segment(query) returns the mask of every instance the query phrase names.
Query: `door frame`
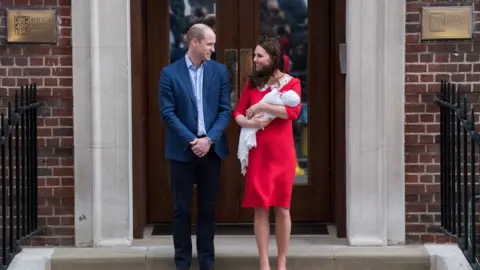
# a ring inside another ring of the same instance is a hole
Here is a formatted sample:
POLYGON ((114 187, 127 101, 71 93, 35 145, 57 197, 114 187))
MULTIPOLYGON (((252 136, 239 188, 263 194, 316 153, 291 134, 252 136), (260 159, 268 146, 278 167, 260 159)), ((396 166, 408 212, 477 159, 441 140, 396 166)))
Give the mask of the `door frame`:
MULTIPOLYGON (((132 79, 132 135, 133 197, 133 235, 135 239, 143 239, 143 231, 147 221, 147 214, 148 143, 146 139, 148 130, 147 97, 147 79, 145 74, 147 69, 146 46, 146 13, 144 0, 130 0, 131 47, 132 79)), ((346 238, 346 131, 345 126, 346 122, 345 105, 345 76, 340 74, 339 45, 346 41, 346 0, 331 0, 332 4, 332 14, 334 14, 334 20, 331 40, 335 55, 331 64, 333 69, 332 76, 332 97, 331 127, 333 146, 331 153, 332 166, 330 179, 332 190, 332 200, 335 224, 337 228, 337 237, 346 238)), ((158 18, 166 18, 164 23, 168 23, 169 13, 168 0, 158 0, 166 6, 161 10, 165 14, 159 14, 158 18)), ((159 29, 159 35, 168 36, 168 32, 164 33, 159 29)))

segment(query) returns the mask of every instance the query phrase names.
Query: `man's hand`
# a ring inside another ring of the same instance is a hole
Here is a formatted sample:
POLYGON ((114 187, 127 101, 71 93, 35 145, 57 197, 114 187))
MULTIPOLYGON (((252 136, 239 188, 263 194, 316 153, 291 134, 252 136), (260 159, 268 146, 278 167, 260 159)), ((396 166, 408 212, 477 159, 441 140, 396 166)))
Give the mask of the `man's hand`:
POLYGON ((201 138, 199 139, 197 138, 191 142, 192 147, 191 148, 195 155, 199 156, 197 157, 202 157, 206 155, 209 152, 211 145, 208 139, 209 138, 201 138))
POLYGON ((193 146, 197 144, 198 142, 198 138, 195 138, 194 140, 190 142, 191 146, 193 146))

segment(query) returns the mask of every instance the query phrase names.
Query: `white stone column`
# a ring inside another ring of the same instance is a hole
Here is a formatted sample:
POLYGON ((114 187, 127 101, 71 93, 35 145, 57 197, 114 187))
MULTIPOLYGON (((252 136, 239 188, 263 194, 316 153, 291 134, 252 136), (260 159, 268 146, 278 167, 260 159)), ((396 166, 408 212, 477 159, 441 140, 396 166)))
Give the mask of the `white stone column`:
POLYGON ((130 0, 72 0, 73 87, 74 103, 75 184, 75 238, 77 246, 123 246, 130 245, 133 237, 132 207, 131 116, 130 15, 130 0))
POLYGON ((404 161, 404 98, 405 36, 405 0, 347 0, 347 59, 346 94, 347 136, 347 234, 350 245, 385 245, 391 243, 401 243, 405 241, 404 161))

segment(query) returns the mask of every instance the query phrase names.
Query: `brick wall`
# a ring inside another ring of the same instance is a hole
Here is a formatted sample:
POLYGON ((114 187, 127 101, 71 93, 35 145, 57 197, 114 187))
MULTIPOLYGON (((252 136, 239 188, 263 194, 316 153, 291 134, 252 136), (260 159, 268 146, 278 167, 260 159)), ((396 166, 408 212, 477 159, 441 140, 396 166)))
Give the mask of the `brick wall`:
POLYGON ((480 102, 478 93, 480 89, 480 45, 479 41, 480 19, 480 1, 476 0, 467 1, 463 0, 407 0, 406 31, 406 67, 405 88, 406 94, 405 115, 406 189, 406 220, 407 240, 414 242, 435 242, 439 243, 453 241, 437 230, 435 225, 439 224, 440 218, 439 153, 439 107, 433 103, 433 98, 439 90, 440 80, 449 80, 459 84, 464 92, 470 92, 469 96, 470 102, 476 103, 480 102), (421 6, 440 4, 467 5, 474 4, 474 39, 467 41, 449 41, 421 42, 420 35, 421 6))
MULTIPOLYGON (((0 0, 0 103, 4 105, 4 99, 21 85, 36 82, 39 87, 39 100, 45 103, 40 111, 39 130, 39 153, 40 177, 39 202, 40 224, 46 225, 42 235, 35 237, 30 243, 37 245, 74 245, 74 223, 73 140, 72 98, 72 73, 70 0, 0 0), (6 24, 4 8, 35 7, 54 8, 58 10, 59 20, 59 36, 57 45, 6 45, 6 24)), ((406 185, 407 237, 409 241, 438 242, 450 241, 442 233, 438 233, 433 225, 439 222, 439 147, 436 136, 439 132, 439 111, 437 106, 432 103, 434 95, 438 91, 439 81, 445 79, 460 83, 465 91, 480 92, 480 45, 472 41, 422 42, 420 38, 420 10, 422 6, 443 3, 475 4, 475 23, 474 30, 480 29, 480 4, 478 0, 467 1, 463 0, 407 0, 406 29, 406 92, 405 117, 406 185)), ((474 94, 472 102, 480 102, 480 98, 474 94)), ((478 41, 480 37, 476 31, 473 39, 478 41)))
POLYGON ((10 99, 14 90, 23 85, 30 83, 37 83, 39 100, 45 104, 39 111, 39 137, 38 141, 39 151, 39 224, 45 226, 42 233, 25 243, 35 245, 74 245, 74 201, 73 156, 72 69, 70 0, 0 0, 0 95, 3 107, 6 99, 10 99), (56 9, 58 12, 59 32, 57 45, 12 45, 6 43, 6 27, 5 8, 39 8, 56 9))

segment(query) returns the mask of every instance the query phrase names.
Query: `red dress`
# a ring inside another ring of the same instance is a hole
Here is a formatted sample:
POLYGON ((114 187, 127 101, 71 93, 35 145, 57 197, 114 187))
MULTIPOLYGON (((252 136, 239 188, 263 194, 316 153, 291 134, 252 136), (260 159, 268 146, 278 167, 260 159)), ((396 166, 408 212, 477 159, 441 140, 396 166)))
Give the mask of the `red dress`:
MULTIPOLYGON (((272 206, 286 208, 290 208, 291 197, 296 167, 296 156, 292 128, 292 120, 295 120, 299 115, 301 106, 301 102, 298 106, 294 107, 285 106, 288 115, 288 119, 275 118, 269 125, 262 130, 258 130, 256 134, 257 146, 249 151, 249 160, 246 174, 245 191, 242 203, 242 207, 262 207, 266 209, 272 206)), ((251 106, 259 102, 267 93, 271 91, 270 87, 264 87, 261 92, 258 88, 248 88, 248 81, 242 92, 233 116, 235 118, 239 115, 246 115, 246 110, 251 106)), ((289 75, 284 75, 280 80, 279 88, 281 92, 293 90, 300 96, 301 92, 300 80, 289 75)))

